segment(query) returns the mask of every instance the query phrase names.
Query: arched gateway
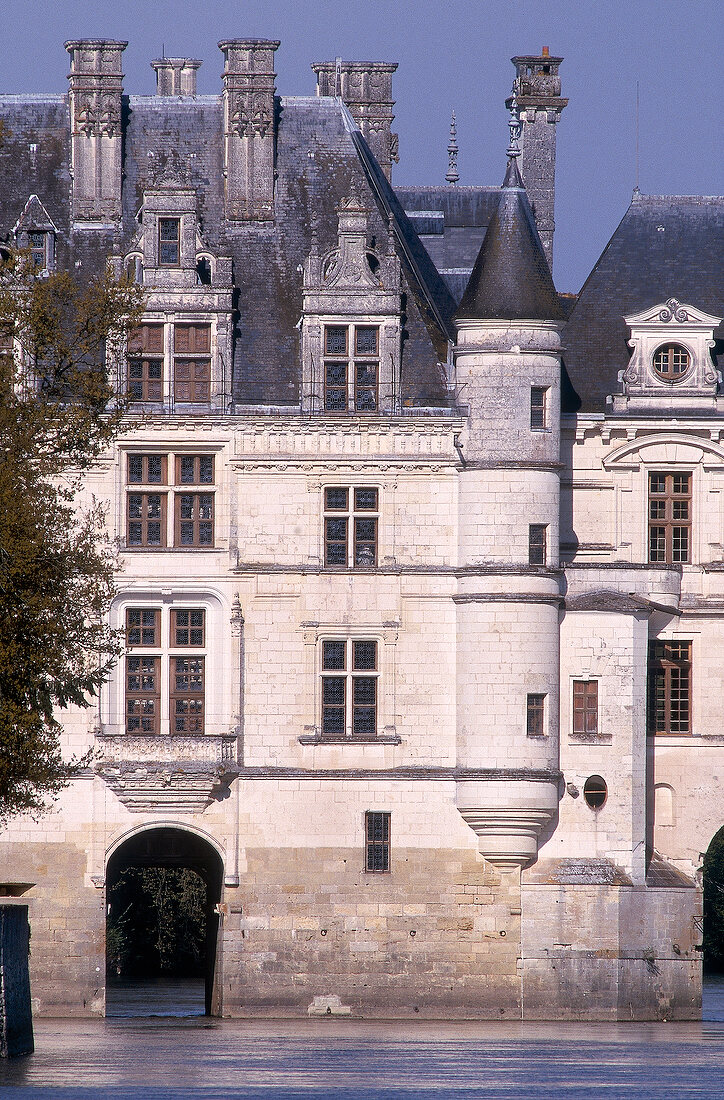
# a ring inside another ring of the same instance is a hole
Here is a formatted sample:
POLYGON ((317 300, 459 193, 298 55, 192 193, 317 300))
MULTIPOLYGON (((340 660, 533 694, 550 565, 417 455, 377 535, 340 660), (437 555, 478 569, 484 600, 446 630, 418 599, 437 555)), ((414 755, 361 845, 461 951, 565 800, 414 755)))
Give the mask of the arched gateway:
MULTIPOLYGON (((186 960, 189 976, 204 976, 204 1011, 208 1015, 220 1013, 219 997, 215 995, 215 978, 219 961, 217 949, 219 918, 217 908, 221 895, 224 871, 221 855, 209 840, 183 827, 162 825, 143 829, 134 833, 115 847, 108 858, 106 875, 107 905, 107 954, 111 980, 116 970, 120 973, 118 940, 122 937, 126 957, 143 960, 144 952, 149 960, 144 975, 137 971, 143 962, 136 962, 136 977, 158 977, 163 961, 155 944, 149 944, 149 921, 153 928, 153 937, 165 936, 171 953, 174 944, 194 937, 178 923, 185 920, 193 923, 198 943, 194 961, 186 960), (161 889, 167 894, 167 903, 162 916, 157 896, 161 889), (178 905, 178 897, 185 898, 185 905, 178 905)), ((183 977, 183 952, 174 972, 183 977)))

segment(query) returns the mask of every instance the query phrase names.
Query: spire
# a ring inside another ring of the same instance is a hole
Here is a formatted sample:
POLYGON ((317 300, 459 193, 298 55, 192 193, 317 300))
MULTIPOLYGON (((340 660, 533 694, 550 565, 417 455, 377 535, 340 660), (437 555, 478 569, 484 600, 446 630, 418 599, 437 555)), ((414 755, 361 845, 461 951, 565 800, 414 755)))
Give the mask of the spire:
POLYGON ((562 312, 548 264, 518 167, 520 123, 515 96, 511 105, 510 142, 507 167, 497 208, 491 219, 471 276, 455 315, 456 319, 544 320, 562 320, 562 312))
POLYGON ((445 178, 451 185, 455 185, 459 179, 459 174, 457 168, 458 145, 456 139, 456 120, 455 111, 453 110, 451 116, 449 145, 447 150, 449 159, 448 171, 445 178))

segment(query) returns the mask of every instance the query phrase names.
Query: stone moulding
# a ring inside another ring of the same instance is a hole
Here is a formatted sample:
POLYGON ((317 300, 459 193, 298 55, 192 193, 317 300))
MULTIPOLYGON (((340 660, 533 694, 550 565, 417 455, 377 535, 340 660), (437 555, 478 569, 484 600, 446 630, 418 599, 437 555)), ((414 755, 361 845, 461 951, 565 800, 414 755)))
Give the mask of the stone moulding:
POLYGON ((153 812, 161 809, 181 813, 200 813, 213 801, 227 798, 230 784, 239 773, 238 754, 238 739, 235 735, 129 736, 122 734, 98 734, 96 740, 100 753, 95 770, 130 812, 153 812))

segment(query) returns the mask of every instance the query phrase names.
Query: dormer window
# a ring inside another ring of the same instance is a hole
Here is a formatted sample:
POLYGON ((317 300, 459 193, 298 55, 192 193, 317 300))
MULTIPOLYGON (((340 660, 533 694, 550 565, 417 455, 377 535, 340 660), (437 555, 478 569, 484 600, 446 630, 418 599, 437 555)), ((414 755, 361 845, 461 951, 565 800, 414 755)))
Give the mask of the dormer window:
POLYGON ((159 266, 166 267, 180 267, 180 219, 161 217, 158 222, 159 228, 159 266))
POLYGON ((376 412, 378 407, 379 341, 379 327, 372 325, 325 325, 324 407, 327 412, 376 412))
POLYGON ((653 358, 654 371, 663 380, 670 383, 674 383, 680 380, 688 373, 691 363, 691 358, 687 349, 680 344, 671 343, 660 347, 655 352, 653 358))
POLYGON ((28 232, 28 246, 30 254, 30 261, 32 269, 36 273, 40 273, 46 270, 48 266, 47 244, 48 236, 46 232, 34 232, 28 232))

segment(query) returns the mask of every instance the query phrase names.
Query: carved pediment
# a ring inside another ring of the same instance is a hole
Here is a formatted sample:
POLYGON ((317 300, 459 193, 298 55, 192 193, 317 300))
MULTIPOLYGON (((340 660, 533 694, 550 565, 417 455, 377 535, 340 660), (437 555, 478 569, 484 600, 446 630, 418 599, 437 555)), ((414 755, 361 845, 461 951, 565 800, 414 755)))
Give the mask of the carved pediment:
POLYGON ((57 235, 57 228, 37 195, 33 193, 28 199, 21 214, 13 228, 14 233, 18 238, 22 233, 35 232, 51 232, 57 235))
POLYGON ((664 399, 669 403, 680 398, 712 398, 717 392, 720 378, 710 355, 715 344, 713 332, 723 320, 673 296, 624 318, 632 333, 628 343, 632 350, 631 359, 621 378, 624 394, 629 398, 664 399))

